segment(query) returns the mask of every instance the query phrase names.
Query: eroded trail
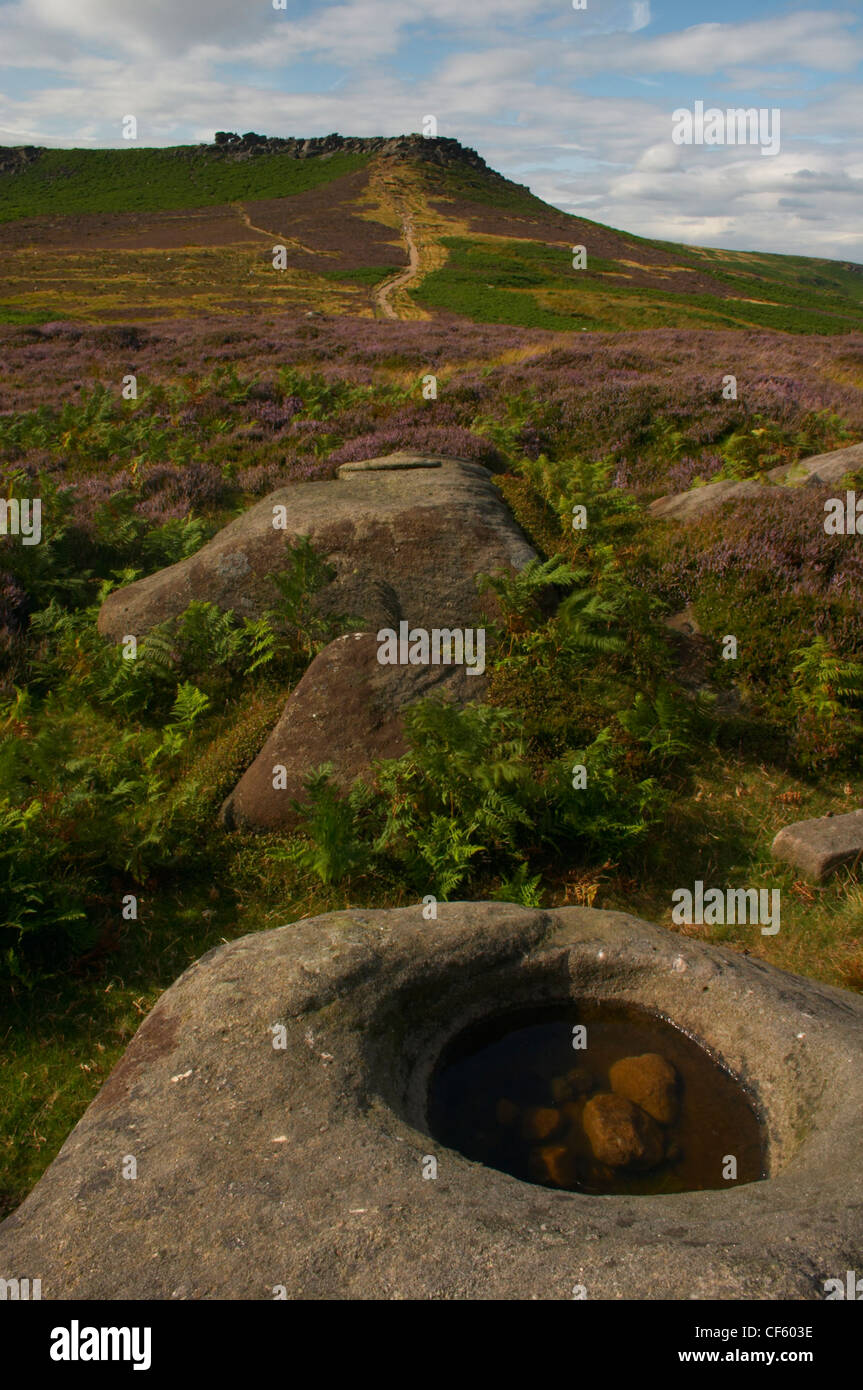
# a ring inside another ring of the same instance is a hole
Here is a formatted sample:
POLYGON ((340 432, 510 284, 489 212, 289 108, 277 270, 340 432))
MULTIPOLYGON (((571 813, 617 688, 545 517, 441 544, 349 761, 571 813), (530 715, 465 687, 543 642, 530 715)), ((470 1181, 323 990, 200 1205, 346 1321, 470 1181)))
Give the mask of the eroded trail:
POLYGON ((286 237, 281 233, 271 231, 253 224, 249 215, 241 203, 234 203, 233 206, 248 229, 272 239, 276 243, 282 244, 289 248, 293 248, 311 255, 318 255, 327 254, 306 246, 296 238, 286 237))
POLYGON ((396 275, 375 288, 373 295, 375 305, 385 317, 395 320, 399 319, 399 315, 393 307, 390 301, 391 294, 411 281, 417 275, 419 268, 419 252, 413 236, 411 219, 407 216, 403 222, 403 233, 409 253, 409 262, 407 267, 396 275))

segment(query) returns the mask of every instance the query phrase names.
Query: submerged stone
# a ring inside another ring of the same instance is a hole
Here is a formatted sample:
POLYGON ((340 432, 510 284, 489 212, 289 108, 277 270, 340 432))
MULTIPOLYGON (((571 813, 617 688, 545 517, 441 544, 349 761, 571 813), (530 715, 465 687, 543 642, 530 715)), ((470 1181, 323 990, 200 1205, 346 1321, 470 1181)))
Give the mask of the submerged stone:
POLYGON ((623 1058, 609 1069, 609 1078, 612 1091, 636 1104, 655 1120, 664 1125, 672 1123, 676 1116, 679 1102, 677 1073, 672 1065, 663 1057, 654 1053, 647 1053, 640 1056, 623 1058))
POLYGON ((591 1098, 584 1107, 583 1126, 596 1159, 612 1168, 630 1168, 647 1169, 655 1167, 663 1157, 663 1143, 661 1134, 655 1122, 638 1106, 621 1096, 610 1093, 602 1093, 591 1098))

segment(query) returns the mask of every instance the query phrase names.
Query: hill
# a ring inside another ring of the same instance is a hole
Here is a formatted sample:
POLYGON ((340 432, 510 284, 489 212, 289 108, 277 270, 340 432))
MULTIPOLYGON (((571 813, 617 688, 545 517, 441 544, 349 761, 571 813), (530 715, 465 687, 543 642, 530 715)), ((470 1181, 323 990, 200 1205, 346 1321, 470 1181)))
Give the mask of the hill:
POLYGON ((297 310, 412 319, 458 315, 479 322, 568 331, 688 326, 747 327, 804 333, 845 333, 863 327, 863 266, 820 259, 701 248, 656 241, 563 213, 489 168, 478 154, 449 139, 325 137, 305 140, 219 132, 213 144, 156 149, 67 150, 21 147, 0 149, 0 320, 23 323, 69 318, 96 322, 133 321, 211 313, 297 310), (284 269, 273 270, 274 245, 285 246, 284 269), (574 269, 573 247, 585 247, 586 265, 574 269))

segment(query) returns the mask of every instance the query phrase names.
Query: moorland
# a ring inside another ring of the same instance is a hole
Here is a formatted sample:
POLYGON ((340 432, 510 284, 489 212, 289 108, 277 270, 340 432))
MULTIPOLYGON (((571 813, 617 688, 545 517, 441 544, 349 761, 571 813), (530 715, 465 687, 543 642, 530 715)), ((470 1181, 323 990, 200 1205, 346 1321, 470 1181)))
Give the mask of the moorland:
POLYGON ((825 982, 863 989, 863 889, 847 870, 819 886, 770 859, 772 837, 787 822, 854 808, 863 795, 863 560, 858 536, 824 533, 824 503, 837 489, 786 488, 678 523, 651 516, 651 500, 719 479, 743 479, 863 439, 863 267, 836 262, 657 243, 550 209, 452 141, 284 142, 225 136, 217 145, 170 150, 0 151, 0 467, 5 499, 41 498, 44 530, 38 546, 0 537, 0 970, 4 995, 0 1065, 0 1215, 14 1208, 47 1166, 159 994, 189 963, 220 941, 346 905, 393 906, 437 896, 621 908, 671 927, 672 890, 695 880, 782 890, 782 931, 767 937, 744 925, 674 927, 825 982), (95 617, 110 590, 194 553, 229 520, 279 485, 332 477, 338 465, 406 448, 483 463, 544 563, 499 590, 501 612, 486 702, 443 720, 418 716, 409 723, 410 751, 365 794, 345 803, 319 786, 295 834, 226 833, 218 807, 256 754, 304 669, 335 632, 310 618, 319 573, 298 562, 271 611, 256 623, 201 603, 146 642, 134 664, 98 635, 95 617), (561 791, 575 761, 590 768, 590 792, 574 805, 561 791), (585 505, 591 524, 572 529, 574 505, 585 505), (725 634, 737 636, 737 660, 722 658, 725 634), (573 269, 573 246, 586 247, 586 268, 573 269), (411 233, 417 270, 405 279, 411 233))

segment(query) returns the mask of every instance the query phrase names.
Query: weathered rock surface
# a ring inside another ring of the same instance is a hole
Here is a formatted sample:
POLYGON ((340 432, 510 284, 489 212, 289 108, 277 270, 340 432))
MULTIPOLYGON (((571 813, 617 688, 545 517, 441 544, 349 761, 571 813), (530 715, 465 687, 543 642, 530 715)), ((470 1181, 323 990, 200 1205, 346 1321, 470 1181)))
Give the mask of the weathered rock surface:
MULTIPOLYGON (((240 136, 237 132, 216 131, 214 146, 203 144, 197 147, 217 157, 222 157, 231 161, 283 154, 299 159, 318 158, 326 159, 337 153, 356 153, 398 158, 409 157, 445 166, 466 165, 474 169, 487 170, 488 166, 478 153, 451 137, 429 137, 416 133, 387 137, 347 137, 334 133, 319 137, 302 138, 265 136, 251 131, 240 136)), ((35 153, 41 155, 42 149, 36 146, 35 153)))
POLYGON ((588 1100, 583 1112, 583 1126, 596 1160, 613 1168, 650 1169, 659 1163, 663 1155, 663 1140, 655 1121, 637 1105, 619 1094, 601 1093, 588 1100))
POLYGON ((676 1117, 679 1103, 677 1074, 674 1067, 663 1057, 655 1053, 645 1053, 640 1056, 626 1057, 613 1064, 609 1070, 609 1082, 613 1092, 628 1099, 661 1124, 666 1125, 672 1123, 676 1117))
POLYGON ((819 487, 839 483, 845 475, 863 468, 863 442, 801 460, 790 466, 783 465, 768 471, 766 476, 787 486, 803 485, 813 487, 819 487))
POLYGON ((863 809, 857 809, 849 813, 836 816, 826 816, 793 823, 779 831, 772 844, 772 853, 775 858, 791 864, 816 881, 822 881, 842 866, 858 866, 863 860, 863 809))
POLYGON ((657 499, 651 503, 648 510, 654 517, 684 522, 695 520, 727 502, 758 498, 775 492, 772 486, 747 480, 722 480, 697 487, 685 492, 657 499))
POLYGON ((345 466, 337 479, 279 488, 228 525, 195 555, 111 593, 102 606, 98 630, 116 642, 128 634, 140 637, 158 623, 182 613, 192 600, 205 600, 252 618, 271 606, 276 595, 267 575, 286 568, 286 539, 306 535, 337 571, 334 578, 317 597, 320 612, 345 614, 357 620, 357 628, 393 627, 404 618, 420 628, 468 626, 481 610, 474 579, 478 573, 524 566, 535 554, 482 466, 457 460, 406 454, 345 466), (275 506, 287 508, 286 528, 273 526, 275 506))
POLYGON ((346 910, 255 934, 219 947, 194 964, 158 1001, 107 1082, 29 1198, 0 1228, 0 1276, 40 1278, 45 1299, 270 1299, 279 1284, 291 1299, 568 1299, 579 1282, 591 1298, 823 1299, 825 1281, 858 1267, 863 1227, 863 1066, 863 1000, 621 914, 574 908, 546 912, 496 903, 440 904, 437 922, 425 922, 420 906, 391 911, 346 910), (444 1045, 463 1028, 501 1009, 590 996, 652 1007, 701 1040, 750 1087, 765 1115, 770 1180, 719 1190, 644 1197, 602 1196, 540 1188, 470 1161, 430 1139, 426 1119, 429 1077, 444 1045), (438 1157, 438 1178, 423 1180, 425 1154, 438 1157), (127 1154, 137 1158, 137 1179, 122 1177, 127 1154))
POLYGON ((336 471, 339 478, 349 477, 357 473, 435 468, 441 467, 441 460, 438 456, 416 455, 403 452, 397 452, 393 454, 365 460, 354 461, 340 465, 336 471))
POLYGON ((651 503, 648 510, 655 517, 683 522, 694 521, 726 502, 770 496, 777 486, 801 486, 820 487, 838 484, 845 474, 863 468, 863 442, 848 447, 808 458, 791 465, 782 465, 767 471, 764 476, 772 481, 764 484, 753 479, 737 480, 721 480, 657 499, 651 503))
POLYGON ((304 784, 309 774, 323 763, 332 763, 331 782, 341 791, 347 790, 358 776, 370 781, 372 760, 399 757, 407 750, 401 713, 405 707, 432 695, 462 704, 482 697, 487 684, 483 675, 469 675, 465 666, 382 665, 377 661, 378 643, 374 633, 352 633, 337 639, 315 658, 289 698, 281 718, 260 753, 222 806, 221 818, 227 828, 283 829, 295 825, 298 817, 291 802, 305 800, 304 784), (277 790, 274 786, 274 767, 286 769, 277 790))

